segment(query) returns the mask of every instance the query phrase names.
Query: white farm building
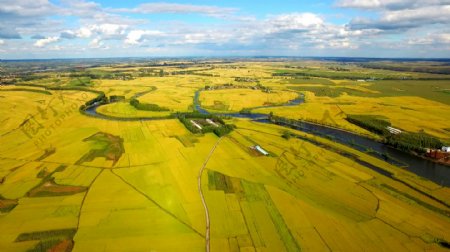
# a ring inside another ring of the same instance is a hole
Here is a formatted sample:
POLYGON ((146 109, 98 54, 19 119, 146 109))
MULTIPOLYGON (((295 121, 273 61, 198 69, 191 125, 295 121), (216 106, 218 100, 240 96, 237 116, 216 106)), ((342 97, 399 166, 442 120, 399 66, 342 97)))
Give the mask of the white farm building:
POLYGON ((255 145, 253 148, 265 156, 268 156, 269 154, 268 152, 258 145, 255 145))

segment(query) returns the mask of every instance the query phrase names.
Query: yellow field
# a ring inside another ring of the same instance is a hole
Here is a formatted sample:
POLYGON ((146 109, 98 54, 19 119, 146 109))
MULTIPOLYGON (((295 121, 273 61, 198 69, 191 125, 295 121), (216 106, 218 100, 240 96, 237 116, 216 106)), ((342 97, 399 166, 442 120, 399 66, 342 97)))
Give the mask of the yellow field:
POLYGON ((104 115, 115 117, 133 118, 140 117, 164 117, 170 115, 171 111, 150 111, 138 110, 126 102, 116 102, 118 103, 113 103, 102 106, 97 109, 97 112, 104 115))
MULTIPOLYGON (((212 251, 445 251, 438 241, 450 241, 450 189, 427 180, 360 151, 325 138, 275 125, 254 122, 247 119, 223 119, 237 128, 220 139, 212 133, 194 135, 177 119, 140 120, 132 121, 100 119, 82 114, 78 107, 97 95, 89 92, 49 90, 50 94, 27 91, 4 91, 0 91, 0 226, 4 231, 0 233, 0 251, 27 251, 61 239, 61 234, 46 237, 44 232, 72 230, 74 234, 63 238, 74 242, 73 251, 205 251, 206 214, 199 191, 200 185, 209 213, 212 251), (77 192, 58 191, 36 196, 30 195, 30 191, 39 186, 44 188, 50 185, 85 187, 77 192), (368 168, 363 162, 393 174, 393 179, 368 168), (301 137, 287 140, 280 136, 287 130, 301 137), (270 154, 265 156, 251 148, 258 144, 270 154), (17 202, 17 206, 8 210, 3 204, 8 200, 17 202), (39 233, 42 237, 19 240, 29 233, 39 233)), ((113 117, 161 117, 176 112, 192 111, 194 92, 209 86, 228 84, 254 86, 253 82, 236 81, 236 77, 263 78, 260 83, 272 89, 271 93, 250 89, 230 89, 202 91, 200 97, 201 107, 214 111, 239 111, 244 108, 282 104, 298 97, 298 93, 288 88, 283 77, 270 79, 272 68, 280 67, 279 63, 237 63, 202 70, 217 77, 193 74, 161 77, 140 77, 133 80, 96 80, 90 89, 105 92, 106 96, 124 95, 127 100, 140 93, 139 101, 169 108, 170 112, 138 111, 126 101, 99 106, 97 112, 113 117)), ((306 102, 300 105, 285 107, 259 108, 251 112, 270 113, 289 118, 315 121, 375 137, 375 135, 346 121, 345 114, 363 114, 382 115, 390 119, 394 127, 412 131, 424 130, 443 139, 448 139, 448 105, 418 97, 359 97, 346 94, 337 97, 317 96, 305 90, 306 102)), ((365 84, 350 84, 346 81, 333 81, 336 88, 351 85, 360 92, 374 92, 365 84)), ((121 68, 102 67, 95 70, 114 71, 121 68)), ((175 67, 167 67, 167 72, 181 71, 175 67)))
POLYGON ((168 77, 166 78, 152 78, 151 82, 157 89, 156 91, 146 94, 138 99, 144 103, 150 103, 164 105, 164 107, 168 108, 173 111, 191 111, 192 109, 193 96, 196 89, 202 86, 203 81, 195 78, 179 78, 168 77))
POLYGON ((236 63, 224 66, 218 66, 210 70, 202 71, 202 73, 209 73, 221 78, 233 77, 256 77, 260 78, 272 76, 270 70, 266 68, 263 64, 249 64, 245 62, 236 63))
POLYGON ((432 101, 417 97, 385 97, 379 98, 359 97, 344 95, 336 98, 324 97, 318 97, 310 92, 306 92, 306 103, 298 106, 283 108, 257 109, 255 112, 267 113, 271 111, 280 116, 296 119, 310 120, 365 134, 370 134, 369 132, 354 125, 345 120, 345 114, 365 114, 380 115, 388 118, 394 127, 413 132, 417 132, 423 130, 428 133, 444 139, 449 139, 449 134, 444 130, 447 126, 446 122, 450 121, 450 115, 444 112, 450 109, 448 105, 432 101), (427 117, 427 121, 422 119, 427 117))
POLYGON ((331 126, 333 126, 370 136, 375 137, 372 133, 355 125, 348 122, 345 118, 345 113, 342 112, 342 106, 334 104, 336 98, 320 97, 315 97, 313 93, 305 92, 305 103, 298 106, 294 106, 277 108, 262 108, 254 110, 255 113, 268 113, 273 112, 275 115, 293 119, 310 121, 331 126))
POLYGON ((213 110, 226 111, 232 111, 237 112, 244 108, 249 108, 261 106, 277 105, 286 103, 291 100, 297 98, 298 94, 294 92, 284 91, 274 91, 270 93, 266 93, 259 90, 243 89, 224 89, 226 90, 203 91, 200 96, 200 102, 203 107, 213 110))
POLYGON ((201 250, 203 243, 202 236, 191 229, 186 225, 175 218, 163 208, 149 200, 146 196, 123 182, 118 176, 107 170, 101 174, 93 185, 85 200, 81 214, 80 226, 74 239, 76 245, 73 251, 100 250, 113 250, 117 251, 132 250, 144 250, 149 249, 163 251, 186 250, 197 251, 201 250))
MULTIPOLYGON (((282 128, 273 126, 271 130, 265 126, 239 122, 239 132, 279 156, 278 161, 263 157, 251 158, 248 154, 241 154, 247 158, 230 170, 227 160, 236 160, 234 153, 245 151, 238 148, 226 148, 226 140, 215 153, 215 158, 208 167, 232 177, 255 181, 266 184, 266 189, 284 220, 291 234, 302 249, 311 250, 349 250, 373 250, 386 249, 390 250, 427 247, 437 249, 436 245, 431 245, 428 235, 430 231, 425 224, 413 220, 417 215, 429 221, 429 225, 434 226, 435 237, 447 237, 445 230, 436 214, 424 209, 417 214, 416 205, 404 202, 380 185, 386 183, 406 191, 414 197, 424 199, 418 194, 407 190, 397 183, 389 182, 383 177, 359 165, 348 159, 323 149, 314 150, 316 147, 308 143, 292 140, 283 142, 273 135, 282 128), (401 226, 395 229, 388 223, 398 218, 413 226, 401 226), (310 151, 296 154, 295 149, 297 145, 310 151), (384 214, 394 210, 399 215, 389 216, 384 214), (411 239, 413 235, 421 238, 411 239), (253 166, 252 158, 257 162, 253 166), (285 182, 278 182, 279 178, 285 182)), ((244 211, 248 205, 245 200, 240 204, 248 224, 254 218, 257 233, 270 232, 261 224, 256 224, 261 218, 258 214, 263 214, 270 205, 266 203, 255 208, 254 212, 244 211)), ((234 203, 228 203, 228 207, 223 210, 236 208, 234 203)), ((448 187, 444 201, 449 202, 448 187)), ((239 224, 239 218, 228 218, 227 221, 235 220, 239 224)), ((253 246, 258 247, 259 242, 254 240, 253 246)), ((416 178, 414 183, 420 183, 420 179, 416 178)), ((275 250, 284 249, 282 245, 275 250)), ((233 132, 232 138, 238 139, 233 132)), ((230 212, 226 216, 234 216, 230 212)), ((276 238, 276 233, 270 237, 276 238)), ((250 234, 252 228, 248 226, 250 234)), ((398 173, 398 177, 404 176, 398 173)))
POLYGON ((450 114, 445 112, 450 110, 450 106, 445 104, 440 103, 417 97, 400 97, 370 98, 358 98, 347 96, 345 96, 339 99, 339 102, 354 102, 360 106, 344 105, 340 106, 343 111, 348 114, 365 114, 382 115, 389 118, 393 126, 407 131, 416 132, 423 130, 428 133, 437 137, 445 139, 449 139, 449 132, 444 130, 450 120, 450 114))

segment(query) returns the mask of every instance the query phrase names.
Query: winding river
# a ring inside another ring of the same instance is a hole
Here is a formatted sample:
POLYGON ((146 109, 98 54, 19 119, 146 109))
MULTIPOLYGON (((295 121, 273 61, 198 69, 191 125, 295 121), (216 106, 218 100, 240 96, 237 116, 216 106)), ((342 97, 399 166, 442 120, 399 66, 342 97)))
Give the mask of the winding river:
MULTIPOLYGON (((339 143, 344 144, 360 151, 366 152, 375 157, 381 159, 411 172, 421 177, 425 178, 443 186, 450 186, 450 168, 442 164, 439 164, 390 147, 382 143, 376 141, 353 133, 308 122, 301 121, 295 123, 279 122, 275 123, 269 120, 267 114, 261 114, 219 113, 213 114, 241 118, 246 118, 251 119, 257 122, 275 124, 282 126, 291 128, 322 137, 325 137, 339 143)), ((111 118, 98 113, 96 110, 102 104, 96 104, 85 110, 86 114, 103 119, 112 120, 132 121, 149 120, 157 120, 162 118, 111 118)), ((258 108, 263 108, 290 106, 298 105, 304 102, 304 96, 299 94, 299 97, 286 103, 288 104, 257 107, 258 108)), ((201 90, 197 90, 194 96, 194 109, 203 114, 211 114, 201 106, 199 99, 201 90)), ((385 173, 373 167, 367 166, 373 170, 386 175, 385 173)))

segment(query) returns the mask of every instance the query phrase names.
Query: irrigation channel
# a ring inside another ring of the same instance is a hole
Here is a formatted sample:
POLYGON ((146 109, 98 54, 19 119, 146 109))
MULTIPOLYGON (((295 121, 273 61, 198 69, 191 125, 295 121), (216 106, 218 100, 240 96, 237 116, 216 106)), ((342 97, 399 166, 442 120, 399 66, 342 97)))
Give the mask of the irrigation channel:
MULTIPOLYGON (((408 153, 403 152, 371 139, 346 131, 303 121, 290 122, 278 121, 274 122, 269 119, 267 114, 263 114, 253 113, 249 114, 233 113, 212 113, 215 115, 226 116, 238 118, 246 118, 258 122, 278 125, 298 130, 314 135, 331 139, 336 142, 346 145, 360 151, 366 152, 375 157, 390 163, 436 183, 442 186, 450 186, 450 168, 444 165, 430 161, 408 153)), ((129 121, 150 120, 161 119, 159 118, 113 118, 98 114, 96 110, 102 104, 95 104, 85 111, 88 115, 104 119, 129 121)), ((252 109, 261 108, 280 107, 295 106, 304 102, 304 97, 300 94, 298 98, 292 100, 285 104, 252 108, 252 109)), ((199 97, 202 90, 197 90, 194 96, 194 107, 199 113, 206 114, 212 114, 200 106, 199 97)), ((368 164, 363 164, 367 167, 383 175, 388 176, 393 175, 386 171, 368 164)))

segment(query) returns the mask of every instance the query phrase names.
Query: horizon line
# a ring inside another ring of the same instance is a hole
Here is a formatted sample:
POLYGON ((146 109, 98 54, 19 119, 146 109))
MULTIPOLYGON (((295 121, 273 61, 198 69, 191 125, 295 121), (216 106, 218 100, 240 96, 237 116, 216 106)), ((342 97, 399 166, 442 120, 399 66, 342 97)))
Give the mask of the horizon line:
POLYGON ((4 59, 0 58, 0 62, 15 61, 32 61, 67 60, 84 60, 117 59, 185 59, 194 58, 217 59, 243 59, 247 58, 252 59, 261 58, 300 59, 363 59, 386 60, 411 60, 424 61, 428 60, 435 61, 450 61, 450 58, 432 57, 378 57, 356 56, 286 56, 280 55, 276 56, 264 55, 255 55, 253 56, 127 56, 105 57, 72 57, 50 58, 8 58, 4 59))

